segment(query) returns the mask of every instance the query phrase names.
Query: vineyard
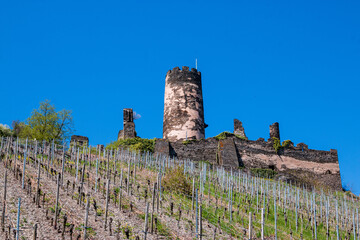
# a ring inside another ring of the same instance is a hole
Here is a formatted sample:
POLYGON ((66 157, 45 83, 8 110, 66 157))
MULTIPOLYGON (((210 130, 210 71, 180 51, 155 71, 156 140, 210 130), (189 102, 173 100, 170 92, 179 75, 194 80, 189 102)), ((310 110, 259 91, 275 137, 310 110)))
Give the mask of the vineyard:
POLYGON ((359 240, 359 199, 350 194, 305 186, 264 177, 261 171, 250 174, 239 169, 226 169, 203 162, 194 162, 190 160, 180 160, 146 152, 132 151, 126 148, 106 149, 60 145, 44 142, 30 141, 23 139, 1 138, 0 196, 1 218, 1 239, 237 239, 350 239, 359 240))

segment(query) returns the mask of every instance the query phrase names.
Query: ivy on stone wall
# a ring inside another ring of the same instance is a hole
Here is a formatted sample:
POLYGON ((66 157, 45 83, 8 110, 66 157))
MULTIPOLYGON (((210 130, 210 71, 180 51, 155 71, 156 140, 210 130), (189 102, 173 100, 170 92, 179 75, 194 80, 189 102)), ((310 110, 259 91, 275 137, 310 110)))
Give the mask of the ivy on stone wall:
POLYGON ((285 148, 290 146, 292 144, 291 140, 286 140, 282 142, 282 145, 279 139, 275 137, 272 137, 273 142, 273 146, 277 154, 281 148, 285 148))

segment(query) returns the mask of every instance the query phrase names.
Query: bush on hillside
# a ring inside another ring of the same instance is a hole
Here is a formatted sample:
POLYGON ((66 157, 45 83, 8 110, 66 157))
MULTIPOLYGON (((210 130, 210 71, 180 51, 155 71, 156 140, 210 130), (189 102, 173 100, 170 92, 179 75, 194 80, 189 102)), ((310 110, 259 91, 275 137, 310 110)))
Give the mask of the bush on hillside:
POLYGON ((274 178, 274 177, 277 173, 277 172, 271 169, 254 168, 253 168, 251 169, 250 170, 252 175, 257 176, 263 178, 274 178))
POLYGON ((0 124, 0 137, 9 137, 13 136, 13 134, 9 126, 5 124, 0 124))
POLYGON ((187 196, 191 196, 192 192, 191 182, 187 179, 184 173, 184 168, 179 167, 171 170, 166 173, 162 180, 162 185, 166 191, 173 192, 180 194, 183 194, 187 196))

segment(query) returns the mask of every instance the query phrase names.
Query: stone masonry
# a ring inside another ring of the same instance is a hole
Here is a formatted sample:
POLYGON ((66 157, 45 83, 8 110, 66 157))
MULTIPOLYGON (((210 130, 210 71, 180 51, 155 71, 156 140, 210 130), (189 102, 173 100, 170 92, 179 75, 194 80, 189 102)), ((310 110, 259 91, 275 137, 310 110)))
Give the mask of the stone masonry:
POLYGON ((242 137, 246 138, 244 127, 242 126, 242 122, 237 119, 234 119, 234 134, 239 136, 242 137))
POLYGON ((280 123, 276 122, 274 123, 271 125, 270 125, 269 129, 270 127, 270 140, 272 140, 272 138, 276 138, 280 140, 280 137, 279 124, 280 123))
MULTIPOLYGON (((196 161, 207 161, 212 164, 223 166, 228 169, 232 168, 236 170, 240 167, 245 167, 245 169, 258 168, 265 168, 277 171, 279 176, 285 176, 289 181, 303 183, 307 185, 314 184, 332 188, 338 190, 342 189, 338 159, 338 155, 336 150, 324 151, 309 149, 306 144, 300 143, 295 146, 291 143, 276 152, 271 138, 266 142, 262 137, 255 141, 237 137, 236 135, 229 135, 224 139, 218 140, 214 138, 202 139, 195 141, 185 142, 182 140, 172 141, 157 139, 155 147, 155 152, 159 154, 163 154, 182 159, 190 159, 196 161)), ((279 124, 276 123, 270 126, 270 137, 280 137, 279 124)), ((238 129, 239 125, 235 124, 234 133, 238 129)))
POLYGON ((89 138, 85 136, 73 135, 72 134, 70 142, 74 144, 74 146, 79 147, 84 147, 82 146, 88 147, 89 143, 89 138))
POLYGON ((171 141, 175 141, 181 139, 201 139, 205 138, 205 129, 207 125, 204 122, 204 114, 202 90, 201 73, 192 67, 191 72, 188 67, 184 66, 181 71, 178 66, 168 72, 165 81, 164 115, 163 126, 163 138, 171 141))
POLYGON ((126 108, 124 109, 123 110, 123 130, 120 130, 118 134, 118 140, 123 139, 131 138, 135 138, 137 135, 135 129, 135 125, 133 117, 133 109, 131 108, 126 108))

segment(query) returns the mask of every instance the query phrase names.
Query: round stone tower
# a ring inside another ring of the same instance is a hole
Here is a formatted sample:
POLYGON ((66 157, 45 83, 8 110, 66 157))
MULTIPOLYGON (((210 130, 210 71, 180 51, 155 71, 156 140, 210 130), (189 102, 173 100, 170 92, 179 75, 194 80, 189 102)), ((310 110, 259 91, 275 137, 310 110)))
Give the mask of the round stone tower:
POLYGON ((204 113, 202 92, 201 73, 193 68, 189 72, 189 67, 184 66, 181 71, 177 66, 173 70, 169 70, 166 76, 165 83, 164 115, 163 124, 163 138, 171 141, 175 141, 181 139, 198 139, 205 138, 205 129, 207 125, 204 122, 204 113))

